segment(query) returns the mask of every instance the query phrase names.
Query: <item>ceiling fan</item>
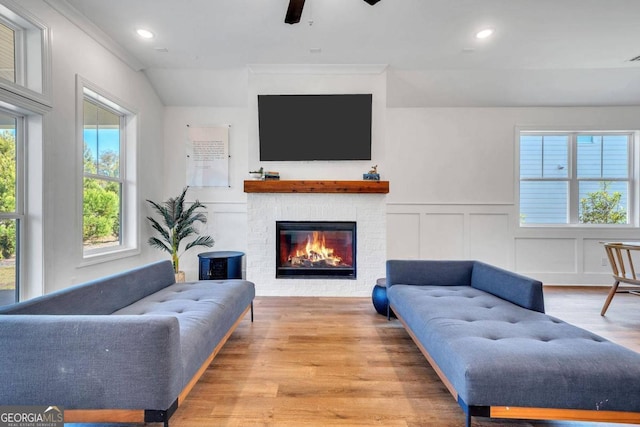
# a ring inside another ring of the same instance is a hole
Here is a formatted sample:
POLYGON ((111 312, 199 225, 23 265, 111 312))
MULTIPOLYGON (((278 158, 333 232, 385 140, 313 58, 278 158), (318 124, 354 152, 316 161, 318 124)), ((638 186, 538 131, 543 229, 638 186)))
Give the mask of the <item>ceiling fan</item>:
MULTIPOLYGON (((292 24, 298 23, 300 20, 305 1, 306 0, 290 0, 287 11, 285 19, 285 23, 292 24)), ((363 0, 370 5, 375 5, 379 0, 363 0)))

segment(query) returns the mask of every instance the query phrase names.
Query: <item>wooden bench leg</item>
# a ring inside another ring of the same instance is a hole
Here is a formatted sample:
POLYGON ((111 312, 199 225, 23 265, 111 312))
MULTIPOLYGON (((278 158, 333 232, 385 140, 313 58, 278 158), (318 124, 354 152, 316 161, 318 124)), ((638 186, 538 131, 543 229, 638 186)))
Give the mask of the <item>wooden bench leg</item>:
POLYGON ((600 314, 602 315, 600 316, 604 316, 616 292, 620 282, 616 281, 612 286, 612 287, 605 302, 600 314))

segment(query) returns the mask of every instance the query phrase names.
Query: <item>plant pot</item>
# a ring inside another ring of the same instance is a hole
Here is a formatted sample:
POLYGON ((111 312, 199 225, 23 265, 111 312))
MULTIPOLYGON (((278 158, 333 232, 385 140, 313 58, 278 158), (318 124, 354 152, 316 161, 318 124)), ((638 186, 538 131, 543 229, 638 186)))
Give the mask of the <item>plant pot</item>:
POLYGON ((184 271, 180 271, 176 273, 175 274, 175 279, 176 283, 182 283, 186 281, 185 278, 185 273, 184 271))

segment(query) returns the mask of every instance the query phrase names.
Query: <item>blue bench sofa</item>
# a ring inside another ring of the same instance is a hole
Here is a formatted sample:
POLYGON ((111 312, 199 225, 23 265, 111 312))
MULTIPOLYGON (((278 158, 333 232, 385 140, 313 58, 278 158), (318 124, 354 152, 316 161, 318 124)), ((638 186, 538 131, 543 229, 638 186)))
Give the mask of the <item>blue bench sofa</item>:
POLYGON ((573 420, 640 423, 640 355, 592 333, 545 314, 542 283, 538 281, 476 261, 389 260, 387 264, 387 294, 389 305, 465 413, 467 426, 471 425, 472 416, 504 418, 573 420))
POLYGON ((161 422, 168 426, 168 421, 249 309, 253 320, 254 283, 242 280, 208 281, 176 283, 171 261, 160 261, 13 305, 0 311, 0 405, 55 405, 64 407, 65 422, 126 422, 130 423, 161 422))

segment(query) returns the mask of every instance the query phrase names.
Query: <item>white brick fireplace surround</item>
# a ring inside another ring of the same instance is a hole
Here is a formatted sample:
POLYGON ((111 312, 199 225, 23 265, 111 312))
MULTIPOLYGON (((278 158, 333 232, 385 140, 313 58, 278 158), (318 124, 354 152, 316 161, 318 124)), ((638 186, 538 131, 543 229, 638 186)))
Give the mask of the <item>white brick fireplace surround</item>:
POLYGON ((257 295, 265 296, 370 296, 377 279, 385 276, 386 246, 386 195, 358 193, 343 194, 307 193, 248 193, 248 236, 246 262, 246 279, 255 283, 257 295), (356 221, 357 230, 356 279, 276 278, 275 256, 276 221, 356 221))

